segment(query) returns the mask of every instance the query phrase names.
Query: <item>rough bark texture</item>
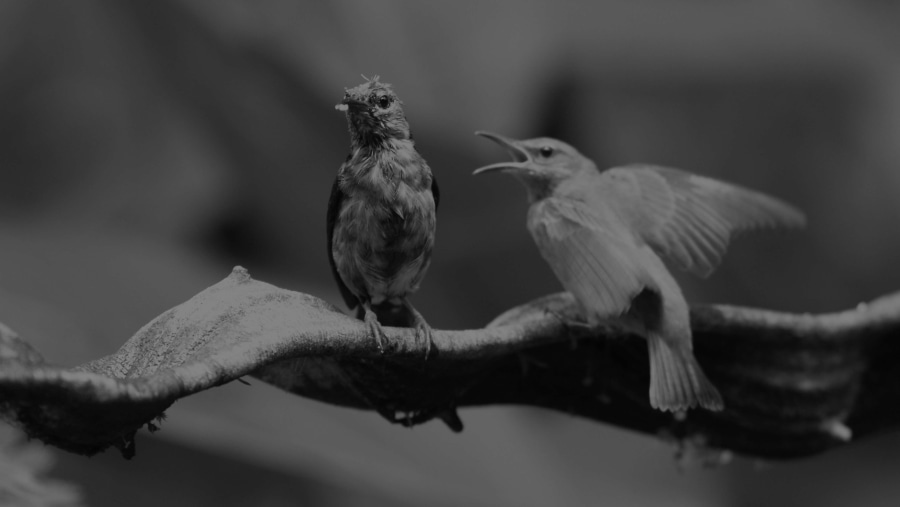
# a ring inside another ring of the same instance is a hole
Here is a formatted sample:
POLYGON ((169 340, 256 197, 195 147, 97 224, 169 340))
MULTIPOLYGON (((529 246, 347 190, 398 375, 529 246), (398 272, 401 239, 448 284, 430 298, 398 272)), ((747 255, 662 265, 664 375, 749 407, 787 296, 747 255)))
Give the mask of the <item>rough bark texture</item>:
POLYGON ((115 445, 127 458, 134 454, 134 435, 143 425, 154 431, 164 412, 176 399, 250 375, 297 394, 336 404, 378 411, 407 425, 422 422, 457 407, 494 404, 522 404, 550 408, 701 447, 728 450, 744 455, 773 458, 791 458, 815 454, 900 424, 900 370, 894 366, 900 359, 900 293, 837 314, 797 315, 726 306, 693 308, 694 347, 699 361, 724 397, 726 409, 718 414, 696 409, 680 415, 650 409, 648 398, 648 361, 645 342, 614 327, 588 330, 578 325, 573 300, 566 294, 554 294, 506 312, 483 330, 435 331, 439 355, 423 361, 423 349, 411 330, 387 328, 391 347, 381 356, 362 324, 320 299, 253 280, 245 270, 236 267, 230 276, 144 326, 114 354, 74 368, 52 366, 14 332, 0 324, 0 415, 36 438, 69 451, 89 455, 115 445))

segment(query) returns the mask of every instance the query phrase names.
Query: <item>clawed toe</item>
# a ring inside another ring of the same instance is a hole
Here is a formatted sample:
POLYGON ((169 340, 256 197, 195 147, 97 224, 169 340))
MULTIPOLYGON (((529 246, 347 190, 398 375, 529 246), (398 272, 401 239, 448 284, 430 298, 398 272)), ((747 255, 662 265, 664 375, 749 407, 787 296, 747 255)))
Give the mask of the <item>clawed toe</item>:
POLYGON ((438 349, 434 343, 433 332, 430 326, 423 320, 416 325, 416 340, 418 344, 424 339, 425 352, 424 356, 426 361, 431 354, 437 355, 438 349))
POLYGON ((365 316, 365 322, 368 334, 374 337, 380 353, 384 354, 385 350, 385 345, 387 338, 383 329, 379 322, 378 322, 376 314, 370 310, 367 310, 365 316))
MULTIPOLYGON (((415 329, 415 349, 419 350, 423 347, 425 360, 438 354, 438 350, 434 340, 434 332, 425 320, 408 302, 404 301, 404 306, 407 311, 402 323, 396 320, 395 316, 388 315, 387 325, 404 325, 415 329)), ((362 306, 365 312, 364 319, 368 334, 374 337, 379 350, 383 355, 391 345, 379 319, 378 315, 370 304, 362 306)), ((408 346, 401 347, 406 350, 408 346)))
POLYGON ((438 350, 434 342, 434 334, 432 329, 428 324, 423 317, 409 302, 404 300, 404 304, 412 318, 412 322, 413 326, 416 330, 416 340, 417 344, 424 342, 425 352, 424 356, 426 361, 430 355, 437 355, 438 350))

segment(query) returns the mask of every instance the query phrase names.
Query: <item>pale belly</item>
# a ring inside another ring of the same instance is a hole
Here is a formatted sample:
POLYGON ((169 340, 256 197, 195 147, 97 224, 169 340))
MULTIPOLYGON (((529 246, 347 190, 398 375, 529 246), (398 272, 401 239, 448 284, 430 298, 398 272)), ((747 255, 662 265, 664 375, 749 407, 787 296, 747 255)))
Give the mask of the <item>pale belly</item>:
POLYGON ((416 291, 430 263, 436 222, 433 199, 430 192, 420 192, 405 200, 402 205, 398 203, 388 206, 382 203, 360 198, 346 198, 339 214, 333 237, 333 255, 338 273, 345 285, 359 298, 377 304, 386 301, 396 302, 416 291))

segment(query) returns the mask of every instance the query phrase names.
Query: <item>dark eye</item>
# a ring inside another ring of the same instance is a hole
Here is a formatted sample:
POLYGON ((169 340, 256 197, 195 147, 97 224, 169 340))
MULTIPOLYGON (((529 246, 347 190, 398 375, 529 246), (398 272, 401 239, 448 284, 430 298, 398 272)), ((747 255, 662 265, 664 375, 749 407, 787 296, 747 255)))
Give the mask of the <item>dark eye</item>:
POLYGON ((384 95, 379 98, 377 102, 378 106, 382 109, 386 109, 387 108, 391 105, 392 101, 391 97, 384 95))
POLYGON ((540 148, 539 152, 542 157, 544 158, 548 158, 552 156, 554 152, 553 148, 549 146, 545 146, 541 148, 540 148))

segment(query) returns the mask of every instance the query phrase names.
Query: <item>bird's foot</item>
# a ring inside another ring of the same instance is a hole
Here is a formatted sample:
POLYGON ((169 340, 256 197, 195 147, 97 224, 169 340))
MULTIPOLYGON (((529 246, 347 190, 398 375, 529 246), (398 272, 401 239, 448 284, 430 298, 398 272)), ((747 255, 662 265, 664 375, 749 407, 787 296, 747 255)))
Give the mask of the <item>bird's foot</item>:
POLYGON ((417 344, 424 341, 425 353, 425 360, 427 360, 432 353, 435 357, 438 353, 438 349, 434 342, 434 334, 432 329, 419 312, 412 307, 408 302, 405 303, 413 319, 413 326, 416 331, 416 340, 417 344))
POLYGON ((364 320, 365 322, 368 334, 375 339, 380 353, 384 354, 385 350, 385 344, 387 341, 386 335, 374 311, 366 307, 364 320))
POLYGON ((416 340, 418 343, 421 339, 425 341, 425 352, 424 359, 427 360, 432 352, 437 356, 437 349, 433 339, 433 332, 430 326, 423 320, 423 321, 416 323, 416 340))

